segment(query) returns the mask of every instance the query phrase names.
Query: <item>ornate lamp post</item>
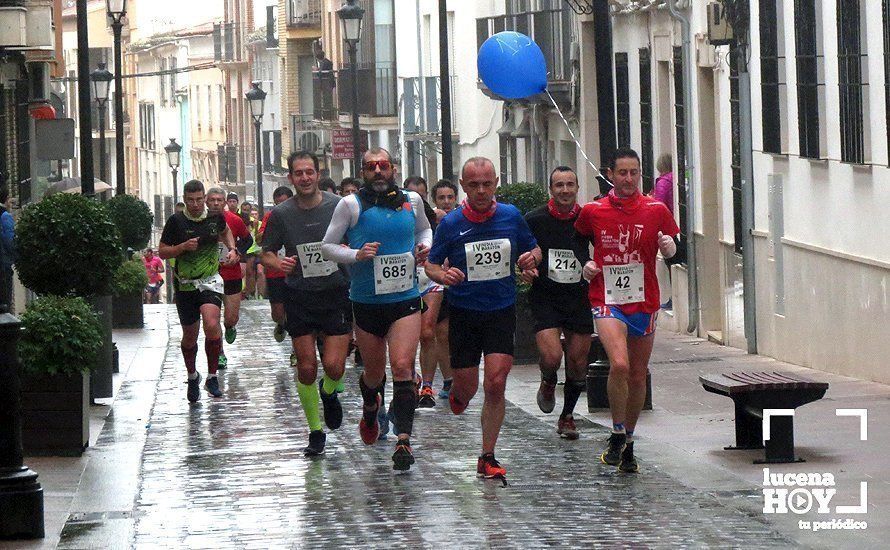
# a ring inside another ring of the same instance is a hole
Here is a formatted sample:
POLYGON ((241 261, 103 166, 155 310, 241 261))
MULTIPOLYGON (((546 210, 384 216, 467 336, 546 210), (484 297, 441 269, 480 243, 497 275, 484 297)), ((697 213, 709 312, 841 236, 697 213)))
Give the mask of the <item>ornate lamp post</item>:
POLYGON ((116 173, 116 194, 125 194, 125 174, 123 118, 122 61, 122 48, 121 43, 122 19, 126 14, 127 0, 106 0, 107 15, 111 20, 114 39, 114 65, 116 69, 114 77, 115 83, 114 104, 116 133, 115 137, 116 173))
POLYGON ((182 147, 176 142, 175 138, 170 138, 170 143, 165 146, 164 149, 167 155, 168 163, 172 171, 173 181, 173 198, 174 208, 178 200, 178 194, 177 179, 178 169, 180 165, 180 159, 182 147))
POLYGON ((262 219, 264 214, 263 199, 263 177, 262 154, 262 135, 261 128, 264 111, 264 101, 267 94, 259 86, 259 82, 253 82, 250 90, 245 94, 248 101, 255 128, 256 156, 256 178, 258 199, 257 200, 259 219, 262 219))
POLYGON ((94 97, 98 107, 98 114, 99 136, 100 143, 99 152, 99 179, 107 183, 107 160, 105 136, 105 107, 107 102, 110 89, 110 84, 115 75, 108 71, 104 62, 100 62, 97 69, 90 73, 90 78, 93 85, 94 97))
POLYGON ((352 83, 351 95, 352 101, 353 158, 353 177, 359 177, 361 164, 360 136, 358 106, 357 57, 357 46, 361 39, 362 21, 365 10, 356 4, 356 0, 347 0, 347 3, 337 10, 337 14, 342 23, 344 40, 347 45, 350 61, 350 71, 352 83))

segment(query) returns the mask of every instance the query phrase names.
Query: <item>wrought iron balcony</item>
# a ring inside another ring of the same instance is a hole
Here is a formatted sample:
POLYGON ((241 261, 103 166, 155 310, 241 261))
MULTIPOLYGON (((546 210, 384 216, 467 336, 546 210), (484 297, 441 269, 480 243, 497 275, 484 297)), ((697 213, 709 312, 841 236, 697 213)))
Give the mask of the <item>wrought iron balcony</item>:
POLYGON ((287 0, 287 27, 315 27, 320 26, 322 17, 322 0, 287 0))
MULTIPOLYGON (((396 72, 394 68, 371 65, 357 68, 358 98, 358 114, 374 117, 397 117, 398 107, 396 81, 396 72)), ((332 121, 337 119, 340 113, 347 114, 352 112, 352 73, 348 66, 338 71, 317 71, 313 73, 314 99, 314 111, 315 119, 321 121, 332 121)))
MULTIPOLYGON (((561 8, 520 12, 511 14, 477 19, 477 50, 490 36, 503 31, 515 31, 530 36, 541 48, 547 65, 548 75, 548 88, 555 97, 569 91, 573 68, 572 52, 574 39, 572 16, 572 10, 561 8)), ((497 99, 496 95, 489 91, 480 81, 480 88, 487 94, 497 99)))
MULTIPOLYGON (((437 76, 407 78, 403 79, 403 99, 404 111, 403 126, 405 133, 409 135, 432 134, 441 134, 441 79, 437 76)), ((456 117, 452 108, 451 114, 452 132, 456 133, 456 117)), ((457 76, 452 76, 450 80, 452 95, 456 88, 457 76)))

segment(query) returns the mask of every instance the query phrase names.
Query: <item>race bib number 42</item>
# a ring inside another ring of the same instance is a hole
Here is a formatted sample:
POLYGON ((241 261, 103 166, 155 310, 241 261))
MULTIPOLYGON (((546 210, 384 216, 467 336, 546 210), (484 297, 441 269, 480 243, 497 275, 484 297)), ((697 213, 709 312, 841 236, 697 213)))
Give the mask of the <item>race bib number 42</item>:
POLYGON ((571 284, 580 282, 582 273, 581 266, 572 250, 558 249, 549 249, 548 254, 548 278, 557 283, 571 284))
POLYGON ((605 292, 605 304, 610 305, 618 305, 645 302, 644 279, 644 264, 626 264, 624 265, 612 265, 603 267, 603 272, 605 292))
POLYGON ((303 278, 311 278, 328 276, 337 270, 337 263, 323 259, 321 250, 322 242, 300 244, 297 249, 303 278))
POLYGON ((413 288, 415 284, 415 260, 411 253, 378 256, 374 257, 374 270, 375 294, 378 295, 402 292, 413 288))
POLYGON ((511 245, 509 238, 468 243, 464 244, 467 263, 467 281, 484 281, 500 279, 510 275, 511 245))

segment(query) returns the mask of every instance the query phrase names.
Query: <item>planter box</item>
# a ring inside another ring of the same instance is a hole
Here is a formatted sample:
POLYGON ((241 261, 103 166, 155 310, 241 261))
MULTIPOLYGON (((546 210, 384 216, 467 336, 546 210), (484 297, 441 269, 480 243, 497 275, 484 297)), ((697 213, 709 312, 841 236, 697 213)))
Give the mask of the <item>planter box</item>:
POLYGON ((516 329, 514 337, 514 364, 537 364, 539 359, 535 336, 534 323, 528 299, 527 293, 518 293, 516 301, 516 329))
MULTIPOLYGON (((589 412, 608 410, 609 406, 607 391, 607 385, 610 366, 608 357, 597 336, 593 336, 590 351, 588 355, 588 367, 586 379, 587 385, 586 389, 589 412)), ((652 410, 651 372, 647 372, 646 386, 647 390, 643 410, 652 410)))
POLYGON ((71 377, 59 375, 35 375, 23 373, 21 393, 22 435, 23 448, 26 455, 59 456, 80 456, 89 444, 89 404, 90 396, 89 375, 82 374, 71 377))
POLYGON ((143 328, 144 324, 142 294, 138 294, 121 296, 113 296, 112 301, 112 325, 114 329, 129 328, 143 328))

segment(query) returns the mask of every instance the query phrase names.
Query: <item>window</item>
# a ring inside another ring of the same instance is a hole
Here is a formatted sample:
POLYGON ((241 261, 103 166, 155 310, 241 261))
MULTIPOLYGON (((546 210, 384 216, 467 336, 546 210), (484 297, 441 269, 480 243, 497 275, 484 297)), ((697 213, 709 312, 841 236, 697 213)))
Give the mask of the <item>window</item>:
POLYGON ((154 104, 150 103, 139 103, 139 110, 140 132, 140 147, 144 149, 151 150, 155 150, 155 135, 154 104))
POLYGON ((824 57, 822 45, 821 0, 795 0, 795 37, 797 72, 798 116, 800 156, 811 158, 821 158, 820 106, 824 104, 824 57))
POLYGON ((760 17, 759 22, 760 32, 762 117, 763 147, 764 152, 780 154, 784 151, 782 136, 782 130, 784 118, 784 100, 786 91, 784 79, 785 72, 783 7, 782 0, 760 0, 760 17))
POLYGON ((864 163, 866 159, 866 143, 863 113, 865 108, 864 101, 867 96, 867 48, 865 43, 864 20, 862 16, 865 7, 862 0, 838 0, 837 11, 838 41, 838 57, 840 113, 841 161, 853 163, 864 163))
POLYGON ((733 208, 733 224, 734 248, 736 253, 742 254, 742 199, 741 152, 740 129, 741 130, 738 61, 739 50, 734 46, 730 49, 728 62, 730 66, 730 100, 731 138, 731 173, 732 177, 731 188, 733 208))
POLYGON ((630 110, 629 87, 628 62, 628 54, 625 52, 617 52, 615 56, 616 108, 617 138, 618 147, 630 147, 630 110))
MULTIPOLYGON (((884 0, 884 95, 887 106, 887 154, 890 155, 890 0, 884 0)), ((890 164, 890 159, 887 163, 890 164)))
POLYGON ((177 68, 177 61, 176 57, 171 57, 168 66, 172 72, 169 76, 170 88, 170 95, 171 101, 174 101, 177 88, 177 76, 176 72, 177 68))
POLYGON ((158 80, 159 84, 159 97, 161 106, 167 106, 168 92, 167 83, 168 75, 163 71, 166 71, 168 66, 167 63, 168 62, 167 58, 161 58, 159 61, 159 70, 161 73, 158 80))
POLYGON ((652 114, 651 65, 651 56, 648 48, 640 48, 639 53, 639 62, 640 74, 639 78, 640 100, 641 156, 642 181, 643 191, 648 194, 653 188, 655 175, 654 164, 652 114))
POLYGON ((684 88, 684 74, 682 52, 682 47, 673 47, 674 88, 675 102, 675 125, 677 156, 677 168, 675 176, 677 184, 677 195, 678 213, 681 239, 686 237, 687 217, 687 188, 685 158, 686 152, 684 88))

